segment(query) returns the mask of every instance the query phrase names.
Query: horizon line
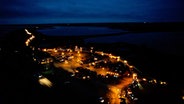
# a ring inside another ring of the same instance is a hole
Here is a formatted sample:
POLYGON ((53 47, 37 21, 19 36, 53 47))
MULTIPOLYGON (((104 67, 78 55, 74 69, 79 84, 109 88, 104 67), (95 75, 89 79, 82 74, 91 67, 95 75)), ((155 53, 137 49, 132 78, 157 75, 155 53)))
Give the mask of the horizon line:
POLYGON ((78 23, 80 22, 66 23, 8 23, 0 24, 1 25, 70 25, 85 24, 132 24, 130 23, 135 24, 133 23, 140 24, 138 23, 143 24, 149 24, 162 23, 160 24, 165 23, 178 23, 182 24, 180 23, 184 24, 184 21, 180 21, 182 22, 84 22, 78 23))

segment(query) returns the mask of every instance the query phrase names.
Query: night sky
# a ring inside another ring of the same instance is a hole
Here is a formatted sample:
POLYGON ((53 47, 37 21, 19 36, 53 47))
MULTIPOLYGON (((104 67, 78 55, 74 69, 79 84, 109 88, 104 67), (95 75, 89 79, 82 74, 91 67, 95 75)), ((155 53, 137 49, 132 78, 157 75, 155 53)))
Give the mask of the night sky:
POLYGON ((107 22, 179 22, 184 21, 184 0, 0 0, 0 24, 13 24, 36 23, 86 23, 107 22))

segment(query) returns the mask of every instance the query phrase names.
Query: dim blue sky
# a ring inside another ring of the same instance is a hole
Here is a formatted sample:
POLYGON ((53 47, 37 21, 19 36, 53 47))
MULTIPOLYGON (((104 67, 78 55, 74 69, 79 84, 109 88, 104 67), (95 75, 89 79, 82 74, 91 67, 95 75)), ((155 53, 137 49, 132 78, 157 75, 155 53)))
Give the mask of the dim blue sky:
POLYGON ((110 22, 179 22, 184 21, 184 0, 0 0, 0 24, 14 24, 37 23, 79 23, 110 22))

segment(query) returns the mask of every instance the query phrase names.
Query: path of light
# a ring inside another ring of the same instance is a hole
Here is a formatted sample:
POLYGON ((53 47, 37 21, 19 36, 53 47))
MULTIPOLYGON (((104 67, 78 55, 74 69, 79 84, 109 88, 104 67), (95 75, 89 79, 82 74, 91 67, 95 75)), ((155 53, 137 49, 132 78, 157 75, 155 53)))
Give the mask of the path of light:
POLYGON ((110 91, 107 93, 107 95, 110 99, 110 102, 108 103, 113 104, 120 104, 120 99, 118 98, 123 98, 124 97, 122 93, 125 88, 126 87, 134 80, 130 77, 128 77, 126 78, 121 79, 120 83, 116 85, 109 85, 108 87, 110 91))
POLYGON ((29 43, 36 37, 26 29, 25 28, 25 32, 29 35, 32 36, 25 41, 26 46, 29 46, 29 43))
POLYGON ((32 35, 32 33, 31 33, 26 29, 25 28, 25 32, 30 35, 32 35))

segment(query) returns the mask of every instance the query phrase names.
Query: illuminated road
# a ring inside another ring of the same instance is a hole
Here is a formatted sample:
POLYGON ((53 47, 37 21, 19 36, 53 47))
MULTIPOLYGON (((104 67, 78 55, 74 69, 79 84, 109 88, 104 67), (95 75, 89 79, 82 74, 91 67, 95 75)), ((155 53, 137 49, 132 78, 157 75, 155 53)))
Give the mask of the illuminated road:
MULTIPOLYGON (((107 95, 111 100, 110 99, 110 104, 120 104, 120 99, 118 98, 125 98, 126 99, 124 90, 125 90, 126 87, 133 81, 132 77, 126 77, 128 78, 123 78, 120 82, 119 84, 113 85, 108 85, 109 91, 107 94, 107 95)), ((127 102, 128 104, 128 99, 127 102)))

